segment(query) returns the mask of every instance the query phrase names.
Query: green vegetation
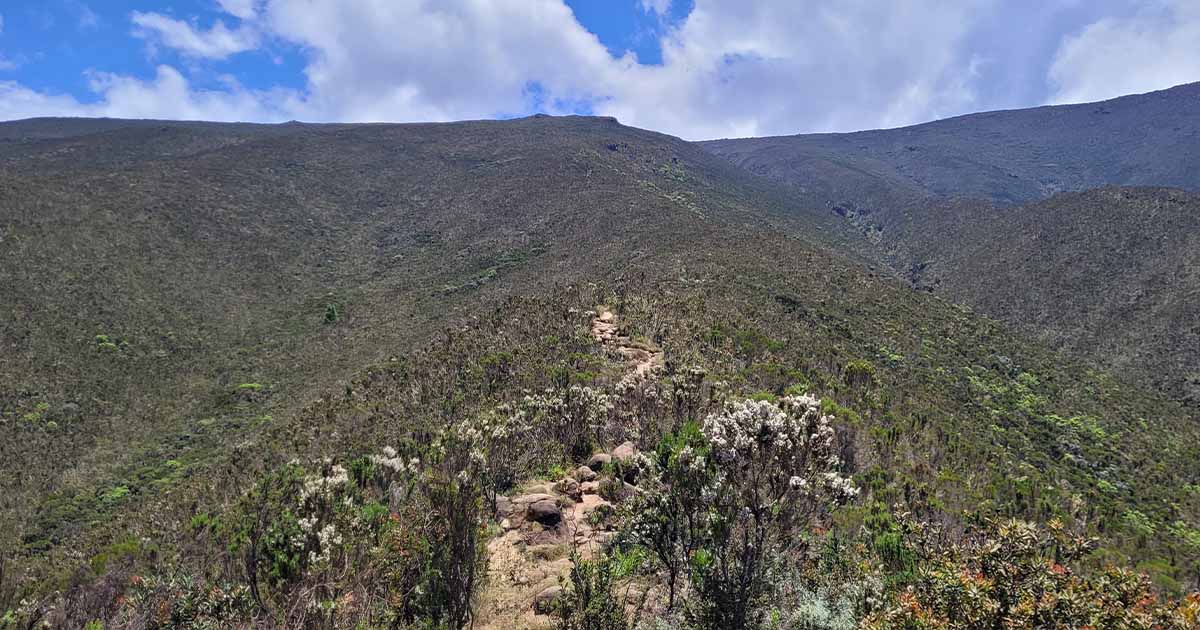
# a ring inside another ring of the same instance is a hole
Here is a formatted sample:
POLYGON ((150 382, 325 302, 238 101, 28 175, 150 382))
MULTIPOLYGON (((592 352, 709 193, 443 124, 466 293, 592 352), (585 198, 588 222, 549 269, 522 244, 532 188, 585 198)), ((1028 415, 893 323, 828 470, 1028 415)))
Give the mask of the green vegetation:
MULTIPOLYGON (((1188 408, 868 268, 830 249, 842 237, 826 221, 794 216, 788 193, 686 143, 599 119, 533 119, 456 125, 259 127, 136 123, 104 134, 14 141, 0 149, 12 158, 0 181, 6 247, 0 250, 4 362, 0 362, 0 485, 0 628, 44 621, 52 627, 217 627, 460 628, 485 606, 488 546, 512 535, 498 512, 522 487, 566 480, 596 451, 628 442, 641 454, 592 470, 604 506, 583 518, 609 539, 575 560, 545 621, 569 628, 639 628, 636 611, 658 611, 665 627, 844 627, 945 610, 956 568, 979 566, 999 525, 1014 519, 1096 540, 1094 553, 1072 556, 1069 581, 1042 574, 1018 586, 1084 597, 1147 597, 1146 611, 1185 619, 1200 572, 1200 429, 1188 408), (625 345, 596 341, 591 327, 597 304, 615 313, 625 345), (930 552, 914 523, 944 523, 945 557, 930 552), (662 349, 663 369, 639 378, 629 367, 646 348, 662 349), (1148 578, 1111 579, 1103 565, 1134 567, 1148 578)), ((530 546, 548 564, 571 556, 569 543, 530 546)), ((1044 559, 1040 548, 1013 561, 1026 569, 1044 559)), ((985 611, 1002 595, 985 589, 976 602, 985 611)))

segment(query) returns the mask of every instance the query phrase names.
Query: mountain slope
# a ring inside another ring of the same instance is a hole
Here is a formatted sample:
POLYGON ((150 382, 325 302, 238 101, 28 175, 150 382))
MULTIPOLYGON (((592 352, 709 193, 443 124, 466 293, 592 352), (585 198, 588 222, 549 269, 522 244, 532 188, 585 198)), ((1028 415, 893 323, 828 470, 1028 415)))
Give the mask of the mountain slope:
POLYGON ((752 171, 791 186, 798 214, 839 217, 845 230, 859 235, 852 249, 885 264, 921 289, 936 291, 1107 367, 1195 403, 1200 357, 1196 352, 1197 294, 1200 282, 1195 272, 1195 198, 1184 192, 1135 189, 1066 194, 1110 185, 1168 186, 1197 191, 1200 185, 1200 97, 1199 83, 1097 103, 981 113, 899 129, 708 142, 702 146, 752 171))
POLYGON ((910 278, 916 286, 930 289, 1030 332, 1050 347, 1061 347, 1117 373, 1142 375, 1144 380, 1178 398, 1200 404, 1200 196, 1180 190, 1147 188, 1105 188, 1084 192, 1057 195, 1045 201, 1012 207, 963 203, 916 208, 883 232, 896 260, 912 261, 910 278))
MULTIPOLYGON (((986 516, 1060 517, 1103 538, 1109 558, 1146 564, 1167 590, 1188 582, 1200 556, 1187 542, 1200 517, 1200 498, 1185 490, 1200 481, 1200 424, 1176 403, 1024 339, 1002 325, 910 287, 832 249, 834 218, 796 214, 787 191, 677 139, 590 118, 534 118, 516 121, 419 125, 260 126, 152 123, 17 123, 8 129, 0 180, 0 292, 3 296, 1 383, 4 547, 16 566, 0 585, 0 606, 104 579, 105 559, 128 541, 151 546, 155 562, 200 574, 241 561, 196 532, 194 516, 226 514, 259 482, 293 459, 346 461, 404 440, 422 445, 447 425, 477 420, 537 390, 569 394, 582 385, 620 396, 624 370, 591 337, 587 312, 602 304, 615 309, 629 338, 664 352, 663 393, 685 385, 690 366, 703 369, 717 392, 771 398, 799 388, 820 395, 849 437, 843 457, 866 491, 863 503, 843 515, 850 532, 876 507, 902 502, 931 517, 954 522, 965 508, 986 516)), ((649 426, 635 437, 648 450, 661 437, 649 426)))
POLYGON ((741 224, 763 224, 779 200, 769 188, 721 160, 677 139, 590 118, 534 118, 516 121, 425 125, 236 125, 134 121, 39 120, 0 124, 0 240, 0 290, 3 300, 0 414, 15 438, 0 444, 7 511, 19 525, 6 530, 30 550, 44 550, 106 512, 117 499, 178 478, 177 465, 219 455, 242 434, 289 414, 355 370, 411 349, 451 322, 512 295, 636 267, 650 273, 664 261, 741 224), (52 510, 36 498, 58 496, 52 510))
POLYGON ((1107 185, 1150 185, 1200 189, 1200 176, 1192 166, 1200 161, 1200 82, 1164 90, 1094 103, 978 113, 903 128, 846 133, 721 140, 700 143, 707 149, 756 173, 786 181, 818 200, 833 203, 855 203, 865 210, 886 210, 897 202, 918 198, 965 197, 1007 203, 1032 201, 1065 191, 1082 190, 1107 185))

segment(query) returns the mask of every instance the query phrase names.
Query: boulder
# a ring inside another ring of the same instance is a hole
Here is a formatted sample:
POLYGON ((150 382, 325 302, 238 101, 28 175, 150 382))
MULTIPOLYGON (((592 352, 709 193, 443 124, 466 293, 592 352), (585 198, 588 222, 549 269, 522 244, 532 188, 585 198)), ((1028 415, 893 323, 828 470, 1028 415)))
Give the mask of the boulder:
POLYGON ((534 597, 533 606, 535 613, 543 615, 550 614, 553 610, 555 604, 562 594, 562 588, 558 586, 551 586, 541 591, 534 597))
POLYGON ((611 462, 611 456, 605 453, 595 453, 588 461, 586 466, 594 471, 598 471, 611 462))
POLYGON ((555 484, 554 489, 555 491, 568 497, 577 503, 582 499, 582 493, 579 481, 570 477, 566 477, 555 484))
POLYGON ((496 518, 505 518, 513 514, 515 510, 513 502, 508 497, 502 496, 497 496, 495 502, 496 514, 496 518))
POLYGON ((632 459, 638 452, 636 447, 631 441, 626 441, 613 450, 612 453, 611 458, 623 462, 632 459))
POLYGON ((558 525, 562 519, 562 512, 557 502, 552 498, 545 498, 529 504, 526 511, 526 516, 527 520, 532 520, 548 528, 552 528, 558 525))
POLYGON ((545 492, 544 492, 521 495, 514 498, 511 501, 517 506, 524 506, 544 500, 548 499, 552 500, 554 499, 553 495, 545 492))
POLYGON ((575 479, 581 482, 585 482, 594 481, 597 477, 597 473, 591 468, 585 465, 579 467, 572 473, 575 479))

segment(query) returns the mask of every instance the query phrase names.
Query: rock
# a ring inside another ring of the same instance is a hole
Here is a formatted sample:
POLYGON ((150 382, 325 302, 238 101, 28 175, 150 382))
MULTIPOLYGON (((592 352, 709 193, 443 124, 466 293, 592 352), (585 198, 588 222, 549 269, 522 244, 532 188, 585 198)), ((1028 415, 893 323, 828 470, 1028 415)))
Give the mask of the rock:
POLYGON ((588 461, 586 466, 594 471, 597 471, 603 468, 611 462, 611 456, 605 453, 595 453, 588 461))
POLYGON ((606 311, 598 316, 599 321, 606 323, 609 323, 613 321, 615 317, 612 312, 606 311))
POLYGON ((599 491, 599 482, 594 480, 581 483, 580 485, 581 491, 584 496, 591 495, 598 495, 599 491))
POLYGON ((500 518, 503 519, 513 514, 515 510, 513 503, 508 497, 501 496, 497 496, 495 501, 496 513, 496 518, 500 518))
POLYGON ((60 413, 65 416, 72 417, 78 415, 80 411, 80 408, 78 404, 71 402, 66 402, 60 408, 60 413))
POLYGON ((567 477, 559 481, 554 487, 555 491, 569 497, 575 502, 579 502, 582 497, 582 493, 579 481, 571 477, 567 477))
POLYGON ((548 528, 552 528, 562 521, 562 510, 553 498, 549 498, 539 500, 528 505, 526 513, 527 519, 534 521, 548 528))
POLYGON ((626 441, 615 449, 612 452, 611 458, 620 461, 626 461, 632 459, 638 452, 636 447, 631 441, 626 441))
POLYGON ((586 482, 593 481, 597 478, 597 474, 594 470, 587 466, 580 466, 572 473, 575 479, 581 482, 586 482))
POLYGON ((501 528, 507 531, 515 528, 516 526, 508 518, 504 518, 499 524, 501 528))
POLYGON ((562 588, 558 586, 552 586, 541 591, 534 597, 533 606, 535 613, 545 615, 553 612, 554 605, 561 596, 562 592, 562 588))
POLYGON ((524 506, 548 499, 553 501, 554 495, 547 493, 531 493, 513 498, 512 501, 516 506, 524 506))

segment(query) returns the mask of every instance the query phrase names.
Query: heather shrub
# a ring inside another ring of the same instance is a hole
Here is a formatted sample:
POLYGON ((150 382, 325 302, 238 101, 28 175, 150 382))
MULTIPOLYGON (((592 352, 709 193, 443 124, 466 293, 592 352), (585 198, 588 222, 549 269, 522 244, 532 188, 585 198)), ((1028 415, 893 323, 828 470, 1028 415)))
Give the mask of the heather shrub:
POLYGON ((868 630, 932 629, 963 630, 984 628, 1098 628, 1183 630, 1196 627, 1195 597, 1176 603, 1166 601, 1152 591, 1148 578, 1124 569, 1110 568, 1092 572, 1079 572, 1075 568, 1095 546, 1095 540, 1069 534, 1057 520, 1044 527, 1018 520, 992 521, 985 527, 970 533, 960 545, 944 545, 928 525, 914 524, 906 541, 923 560, 913 581, 898 593, 891 605, 867 618, 862 626, 868 630))
POLYGON ((711 414, 701 424, 691 423, 664 439, 652 457, 645 457, 639 483, 642 490, 630 503, 623 541, 648 548, 665 574, 671 607, 675 606, 676 580, 685 574, 688 578, 687 614, 697 626, 707 628, 757 628, 765 612, 772 571, 804 550, 804 533, 827 516, 833 506, 858 494, 854 484, 841 474, 831 419, 822 413, 818 399, 810 396, 782 398, 779 404, 767 401, 742 401, 729 404, 723 412, 711 414))
POLYGON ((557 619, 556 627, 560 630, 628 630, 631 626, 626 616, 626 608, 630 603, 625 595, 620 593, 616 582, 621 576, 621 567, 614 559, 606 557, 588 561, 573 555, 571 570, 562 594, 555 604, 554 613, 557 619))

